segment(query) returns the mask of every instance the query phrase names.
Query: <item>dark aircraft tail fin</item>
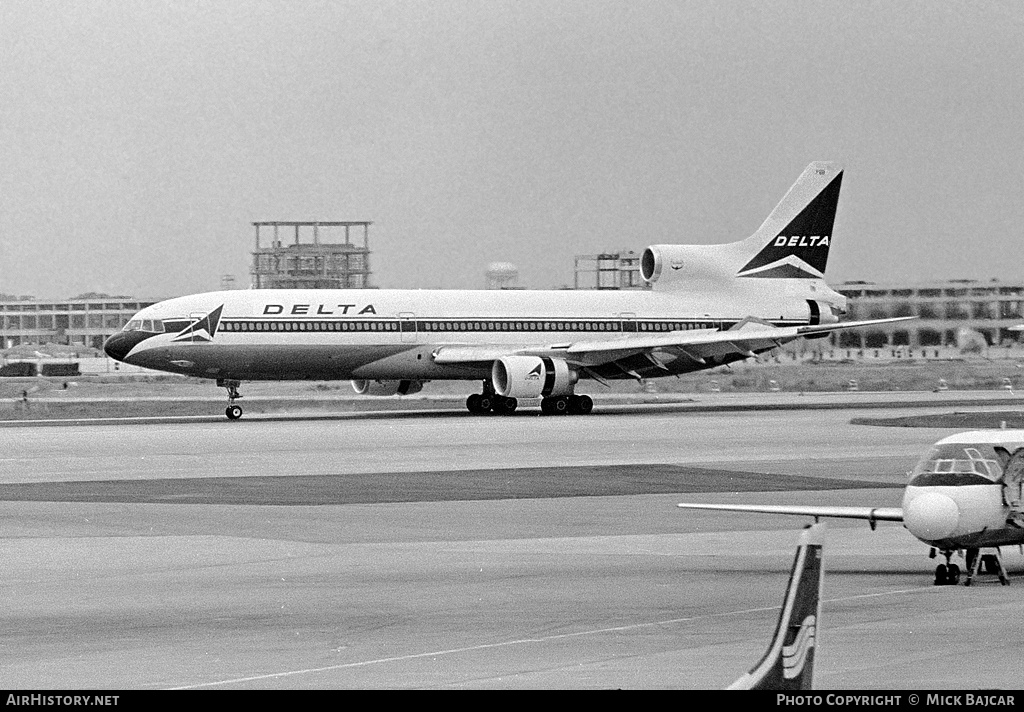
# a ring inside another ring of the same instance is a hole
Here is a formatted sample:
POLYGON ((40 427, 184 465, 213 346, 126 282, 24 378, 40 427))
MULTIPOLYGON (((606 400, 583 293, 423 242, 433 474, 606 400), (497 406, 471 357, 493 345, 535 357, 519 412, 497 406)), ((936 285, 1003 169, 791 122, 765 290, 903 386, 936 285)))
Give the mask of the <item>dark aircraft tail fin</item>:
POLYGON ((833 231, 843 173, 841 166, 832 162, 812 162, 805 170, 757 231, 740 244, 748 256, 736 276, 750 278, 823 278, 825 272, 833 231))
POLYGON ((801 535, 777 627, 768 651, 757 665, 731 685, 728 689, 805 690, 812 688, 813 667, 821 612, 821 593, 823 584, 822 539, 824 524, 819 523, 805 528, 801 535))

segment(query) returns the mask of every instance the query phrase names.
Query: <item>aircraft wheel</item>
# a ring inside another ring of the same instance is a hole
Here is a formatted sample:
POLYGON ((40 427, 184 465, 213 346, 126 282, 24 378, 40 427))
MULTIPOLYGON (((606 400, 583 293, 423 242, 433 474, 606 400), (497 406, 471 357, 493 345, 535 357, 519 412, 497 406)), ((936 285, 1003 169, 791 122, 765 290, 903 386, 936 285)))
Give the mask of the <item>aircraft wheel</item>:
POLYGON ((550 411, 551 414, 560 415, 564 415, 570 413, 570 402, 568 397, 561 396, 557 397, 551 398, 550 411))
POLYGON ((225 414, 229 420, 236 420, 241 417, 243 412, 241 407, 236 405, 230 405, 225 409, 225 414))
POLYGON ((947 568, 944 564, 940 564, 936 567, 935 574, 935 578, 934 585, 938 586, 945 585, 947 580, 947 568))
POLYGON ((479 413, 483 414, 491 412, 495 405, 496 396, 481 394, 479 397, 479 413))
POLYGON ((593 409, 593 399, 586 395, 580 395, 573 398, 572 406, 573 404, 572 413, 586 415, 591 413, 593 409))
POLYGON ((959 583, 961 572, 957 564, 950 564, 947 568, 947 576, 946 583, 949 585, 956 585, 959 583))
POLYGON ((511 415, 516 409, 518 405, 517 399, 505 397, 495 396, 492 411, 497 414, 504 415, 511 415))

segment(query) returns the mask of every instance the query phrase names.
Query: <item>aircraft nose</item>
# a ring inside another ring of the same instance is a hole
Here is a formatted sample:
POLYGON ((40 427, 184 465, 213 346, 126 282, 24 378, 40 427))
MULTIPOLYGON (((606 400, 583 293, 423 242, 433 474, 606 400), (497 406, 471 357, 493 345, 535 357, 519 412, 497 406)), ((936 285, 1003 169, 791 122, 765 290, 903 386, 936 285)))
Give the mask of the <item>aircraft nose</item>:
POLYGON ((945 538, 954 532, 959 524, 960 514, 957 504, 947 495, 931 492, 921 494, 914 498, 904 510, 904 522, 908 530, 915 536, 922 540, 931 541, 945 538))
POLYGON ((109 337, 103 344, 103 351, 110 357, 118 361, 123 362, 130 351, 141 339, 137 338, 139 332, 118 332, 109 337))

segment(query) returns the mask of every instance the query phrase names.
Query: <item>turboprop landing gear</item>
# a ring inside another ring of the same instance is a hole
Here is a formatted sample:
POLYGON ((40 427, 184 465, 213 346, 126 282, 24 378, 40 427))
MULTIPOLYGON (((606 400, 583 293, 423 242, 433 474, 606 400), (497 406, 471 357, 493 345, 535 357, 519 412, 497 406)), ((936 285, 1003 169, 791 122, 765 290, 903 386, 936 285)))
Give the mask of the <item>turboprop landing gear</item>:
MULTIPOLYGON (((938 586, 943 585, 957 585, 960 579, 961 571, 958 565, 950 562, 954 552, 953 550, 945 550, 941 552, 946 560, 946 564, 939 564, 936 568, 934 585, 938 586)), ((931 555, 933 559, 935 552, 933 548, 931 555)))
POLYGON ((237 420, 242 416, 243 412, 242 408, 233 402, 242 397, 237 388, 241 385, 240 381, 235 380, 217 379, 217 385, 226 388, 228 397, 228 405, 225 411, 226 417, 230 420, 237 420))
POLYGON ((573 395, 549 397, 542 399, 541 406, 542 413, 547 414, 559 415, 568 414, 589 414, 593 409, 593 401, 588 395, 573 395))

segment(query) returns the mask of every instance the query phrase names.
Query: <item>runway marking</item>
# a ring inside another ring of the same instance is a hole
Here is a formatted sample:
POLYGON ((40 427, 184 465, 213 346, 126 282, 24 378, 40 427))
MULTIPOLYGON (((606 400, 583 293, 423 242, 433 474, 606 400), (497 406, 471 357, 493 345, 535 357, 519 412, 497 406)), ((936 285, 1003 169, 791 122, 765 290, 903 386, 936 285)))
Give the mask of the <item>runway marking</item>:
MULTIPOLYGON (((174 690, 194 689, 280 678, 383 664, 515 646, 627 631, 739 615, 779 610, 782 606, 768 606, 720 613, 611 627, 532 638, 524 638, 496 643, 484 644, 434 651, 345 663, 322 667, 279 672, 168 688, 174 690)), ((824 600, 823 603, 835 603, 860 599, 944 589, 930 586, 898 590, 856 595, 824 600)))

